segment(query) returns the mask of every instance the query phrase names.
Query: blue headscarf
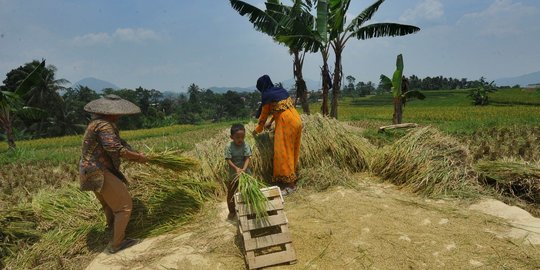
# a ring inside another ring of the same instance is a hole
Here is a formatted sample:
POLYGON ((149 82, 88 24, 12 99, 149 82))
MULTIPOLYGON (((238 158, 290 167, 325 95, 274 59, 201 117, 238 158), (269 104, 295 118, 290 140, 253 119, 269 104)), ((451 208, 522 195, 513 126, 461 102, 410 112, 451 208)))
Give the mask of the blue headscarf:
POLYGON ((279 87, 275 87, 268 75, 262 75, 257 81, 256 87, 260 91, 262 95, 261 104, 258 109, 256 113, 256 118, 259 118, 263 106, 270 103, 280 101, 289 98, 289 95, 286 89, 279 87))

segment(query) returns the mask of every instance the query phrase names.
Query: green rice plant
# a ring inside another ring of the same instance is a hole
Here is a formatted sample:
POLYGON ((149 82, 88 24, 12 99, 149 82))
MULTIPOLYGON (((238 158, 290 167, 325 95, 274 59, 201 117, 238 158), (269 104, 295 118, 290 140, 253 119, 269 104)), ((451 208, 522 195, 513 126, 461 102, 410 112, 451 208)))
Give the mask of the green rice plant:
POLYGON ((267 210, 267 206, 268 200, 261 190, 261 188, 265 188, 267 186, 265 184, 252 176, 243 172, 238 175, 234 181, 238 181, 238 190, 242 199, 252 211, 255 215, 257 219, 258 218, 265 219, 268 215, 267 210))
POLYGON ((452 195, 463 197, 470 196, 472 190, 478 187, 475 174, 472 168, 471 158, 466 147, 453 138, 443 134, 434 128, 428 126, 414 130, 392 144, 381 149, 372 161, 371 172, 400 186, 406 187, 417 193, 429 196, 452 195))
POLYGON ((178 172, 187 171, 199 166, 199 162, 194 159, 180 155, 181 151, 172 149, 165 149, 164 151, 158 152, 147 146, 148 152, 145 154, 148 159, 148 163, 155 165, 178 172))
POLYGON ((486 184, 495 188, 498 192, 530 202, 540 204, 540 167, 533 164, 518 160, 506 159, 507 160, 487 161, 479 161, 474 167, 480 175, 480 179, 486 184))

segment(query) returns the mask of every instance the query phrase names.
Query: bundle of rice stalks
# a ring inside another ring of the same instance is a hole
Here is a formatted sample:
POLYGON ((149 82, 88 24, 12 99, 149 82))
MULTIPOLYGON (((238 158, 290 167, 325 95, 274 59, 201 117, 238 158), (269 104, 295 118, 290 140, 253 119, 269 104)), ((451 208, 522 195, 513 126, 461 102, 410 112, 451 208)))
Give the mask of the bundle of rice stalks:
POLYGON ((188 171, 193 169, 199 165, 198 161, 194 159, 180 155, 181 151, 180 150, 166 149, 161 152, 155 152, 152 148, 146 147, 150 150, 145 154, 148 159, 148 163, 155 165, 178 172, 188 171))
MULTIPOLYGON (((374 151, 374 147, 357 133, 357 128, 349 126, 334 119, 328 118, 318 115, 302 115, 303 127, 299 165, 300 169, 320 167, 324 162, 347 171, 355 172, 367 170, 370 159, 374 151)), ((227 163, 224 161, 223 150, 230 143, 228 130, 225 130, 214 138, 197 144, 195 149, 197 157, 201 160, 201 169, 194 177, 207 181, 216 181, 223 184, 222 191, 225 189, 223 183, 228 177, 227 163)), ((254 137, 250 132, 255 129, 255 124, 251 123, 246 126, 246 142, 251 146, 253 153, 250 166, 255 176, 261 179, 270 180, 272 176, 273 166, 273 132, 264 132, 254 137)))
POLYGON ((534 165, 523 161, 513 160, 500 160, 496 161, 482 161, 476 164, 475 163, 475 168, 480 174, 480 179, 486 184, 492 186, 498 191, 506 195, 508 195, 534 203, 540 203, 540 167, 534 165))
POLYGON ((250 175, 246 173, 240 173, 234 181, 238 181, 238 192, 240 193, 242 200, 244 200, 249 208, 250 208, 257 218, 264 218, 268 216, 267 209, 267 204, 268 200, 265 196, 260 189, 266 187, 266 185, 257 179, 250 175))
POLYGON ((409 188, 414 192, 430 196, 445 195, 469 196, 470 189, 476 187, 475 175, 472 169, 470 156, 466 147, 453 138, 445 135, 431 127, 425 127, 412 131, 391 145, 385 147, 375 156, 371 168, 372 172, 400 186, 409 188))
POLYGON ((167 172, 155 169, 145 173, 139 171, 134 175, 133 180, 130 185, 131 192, 133 199, 133 207, 132 216, 128 228, 128 233, 136 237, 143 237, 157 235, 171 230, 177 228, 190 218, 202 206, 204 202, 217 186, 213 183, 199 182, 183 176, 179 176, 173 172, 167 172))

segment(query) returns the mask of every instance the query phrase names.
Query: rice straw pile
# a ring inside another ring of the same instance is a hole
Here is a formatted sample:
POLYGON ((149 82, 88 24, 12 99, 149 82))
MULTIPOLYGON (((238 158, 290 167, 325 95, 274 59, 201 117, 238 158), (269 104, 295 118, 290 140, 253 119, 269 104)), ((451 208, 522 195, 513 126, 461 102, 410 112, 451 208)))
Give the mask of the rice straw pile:
POLYGON ((0 210, 0 269, 4 269, 3 259, 14 254, 18 247, 28 244, 30 244, 39 239, 39 237, 36 226, 33 210, 23 207, 16 207, 16 208, 5 210, 4 209, 0 210))
MULTIPOLYGON (((36 237, 40 239, 35 244, 20 251, 17 257, 8 257, 7 268, 30 269, 38 266, 43 269, 55 269, 78 268, 76 257, 104 249, 110 237, 104 233, 105 225, 105 218, 99 202, 92 192, 81 192, 77 184, 71 184, 60 189, 52 190, 42 190, 35 196, 32 202, 32 209, 37 230, 36 237), (70 258, 69 263, 74 265, 62 265, 63 257, 70 258)), ((134 164, 125 170, 127 175, 132 175, 129 189, 133 199, 133 208, 131 218, 126 233, 130 237, 142 237, 158 235, 172 230, 179 227, 191 217, 214 192, 215 184, 198 182, 172 171, 145 166, 141 164, 134 164)))
POLYGON ((257 179, 252 176, 244 172, 239 174, 235 180, 238 181, 238 189, 237 189, 241 196, 242 200, 246 202, 247 206, 250 208, 257 218, 264 218, 268 216, 267 210, 267 204, 268 200, 265 196, 260 189, 266 187, 266 185, 257 179))
POLYGON ((465 197, 470 195, 471 188, 477 188, 476 176, 472 169, 471 158, 466 147, 453 138, 443 134, 436 129, 428 126, 414 130, 392 144, 381 149, 374 158, 371 168, 372 172, 400 186, 408 188, 414 192, 429 196, 450 195, 465 197))
POLYGON ((145 154, 148 159, 148 163, 155 165, 178 172, 188 171, 198 166, 199 162, 194 159, 180 155, 181 151, 180 150, 166 149, 161 152, 156 152, 151 147, 147 147, 149 151, 145 154))
MULTIPOLYGON (((318 168, 322 166, 332 166, 341 169, 346 172, 357 172, 367 170, 370 159, 374 151, 374 147, 365 139, 356 133, 357 129, 339 121, 318 115, 301 115, 303 126, 299 169, 318 168)), ((228 128, 212 139, 207 140, 196 145, 195 154, 201 162, 201 168, 195 177, 203 181, 222 183, 221 196, 225 189, 224 180, 228 178, 228 170, 223 154, 224 149, 230 142, 228 128)), ((264 132, 254 137, 251 133, 255 128, 255 124, 251 123, 246 126, 246 141, 252 148, 253 154, 250 166, 255 177, 267 181, 272 178, 273 158, 273 132, 264 132)), ((330 176, 336 178, 341 178, 342 174, 330 176)), ((328 179, 319 179, 324 182, 328 179)))
POLYGON ((481 161, 475 165, 476 170, 480 173, 480 179, 488 185, 492 186, 498 191, 506 195, 508 195, 534 203, 540 203, 540 167, 534 165, 523 161, 515 160, 499 160, 497 161, 481 161))
POLYGON ((337 167, 330 162, 326 161, 322 161, 320 166, 316 167, 304 168, 300 170, 299 174, 301 178, 298 180, 298 184, 303 188, 305 188, 317 191, 323 191, 334 186, 341 186, 351 188, 358 188, 358 180, 354 178, 350 172, 337 167))

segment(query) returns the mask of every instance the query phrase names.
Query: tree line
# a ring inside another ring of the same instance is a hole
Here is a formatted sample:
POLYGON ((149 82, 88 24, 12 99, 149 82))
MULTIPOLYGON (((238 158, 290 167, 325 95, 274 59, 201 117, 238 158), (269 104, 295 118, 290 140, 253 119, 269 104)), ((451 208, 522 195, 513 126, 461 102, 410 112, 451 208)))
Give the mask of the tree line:
MULTIPOLYGON (((476 88, 484 82, 486 78, 481 78, 477 80, 470 80, 466 78, 456 78, 440 76, 420 78, 416 75, 407 76, 409 90, 443 90, 466 89, 476 88)), ((376 84, 370 81, 366 82, 361 81, 357 82, 355 77, 351 75, 345 76, 345 83, 342 89, 343 96, 350 97, 362 97, 372 95, 383 94, 389 92, 389 90, 383 83, 379 82, 376 84)))
POLYGON ((120 129, 132 129, 151 128, 176 124, 194 124, 211 121, 213 122, 249 118, 258 107, 261 98, 259 92, 241 93, 230 91, 223 93, 216 93, 193 84, 189 86, 187 93, 173 94, 166 95, 158 90, 139 87, 135 89, 105 89, 99 93, 85 86, 66 87, 69 81, 56 78, 56 67, 52 65, 45 65, 45 61, 34 60, 7 73, 6 78, 0 86, 0 141, 8 141, 11 148, 15 148, 15 139, 29 139, 80 134, 84 131, 92 115, 84 111, 84 105, 91 101, 99 98, 103 95, 114 94, 134 103, 141 108, 142 114, 123 119, 119 123, 120 129))

